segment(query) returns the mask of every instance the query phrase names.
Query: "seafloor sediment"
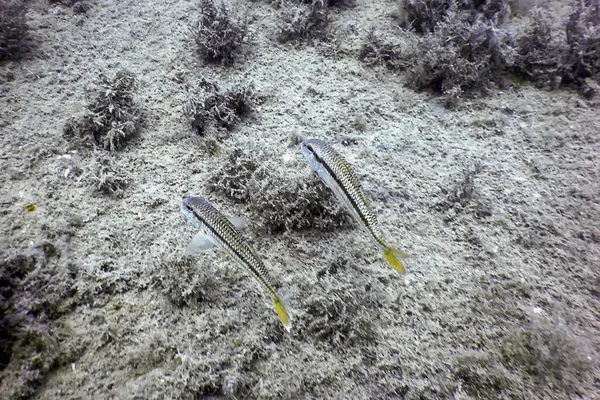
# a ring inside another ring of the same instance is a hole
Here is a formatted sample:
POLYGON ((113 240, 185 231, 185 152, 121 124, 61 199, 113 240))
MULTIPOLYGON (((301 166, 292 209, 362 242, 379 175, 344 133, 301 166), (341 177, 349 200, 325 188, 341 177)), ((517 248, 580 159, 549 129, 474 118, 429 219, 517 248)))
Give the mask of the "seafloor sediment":
MULTIPOLYGON (((393 35, 401 48, 409 31, 397 26, 395 2, 356 1, 354 7, 330 8, 326 39, 315 37, 283 43, 276 37, 281 9, 265 1, 237 1, 233 8, 248 19, 248 34, 231 64, 209 63, 199 56, 190 28, 200 19, 197 3, 183 0, 141 2, 100 0, 89 2, 31 2, 27 14, 29 48, 23 57, 0 64, 0 201, 2 324, 0 398, 344 398, 353 399, 598 398, 599 385, 600 257, 599 99, 573 82, 553 88, 521 77, 492 82, 483 93, 414 91, 404 61, 387 58, 393 65, 360 61, 361 46, 373 26, 384 39, 393 35), (183 252, 196 232, 179 211, 181 199, 201 193, 225 214, 247 216, 249 224, 243 233, 287 294, 293 314, 293 330, 285 333, 271 305, 248 274, 217 250, 189 258, 183 252), (301 137, 326 139, 352 165, 390 242, 409 253, 406 276, 393 271, 363 231, 354 225, 304 162, 298 144, 301 137), (115 145, 76 135, 103 124, 126 130, 135 122, 135 136, 115 145), (129 71, 137 80, 130 102, 112 104, 106 91, 119 71, 129 71), (233 121, 204 105, 226 104, 242 86, 252 109, 233 121), (190 98, 219 86, 196 103, 205 119, 190 126, 190 98), (112 113, 89 112, 92 104, 121 107, 121 121, 112 113), (86 115, 88 120, 65 135, 65 125, 86 115)), ((504 23, 517 26, 529 20, 515 12, 504 23)))

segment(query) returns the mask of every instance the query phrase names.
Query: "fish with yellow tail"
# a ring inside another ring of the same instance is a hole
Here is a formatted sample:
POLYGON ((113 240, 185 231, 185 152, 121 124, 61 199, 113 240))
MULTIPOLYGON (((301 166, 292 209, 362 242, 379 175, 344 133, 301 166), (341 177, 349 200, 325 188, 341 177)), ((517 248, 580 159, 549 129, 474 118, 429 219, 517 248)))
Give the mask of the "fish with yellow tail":
POLYGON ((408 255, 390 245, 384 238, 379 227, 376 217, 370 209, 367 198, 362 189, 358 180, 349 165, 342 156, 335 151, 330 145, 319 139, 308 139, 301 142, 301 150, 310 167, 316 172, 323 181, 334 193, 338 199, 347 209, 356 221, 376 242, 381 249, 386 260, 400 273, 404 273, 405 269, 400 259, 408 257, 408 255))
POLYGON ((221 249, 247 270, 258 283, 269 295, 272 299, 277 313, 285 329, 289 331, 291 327, 291 319, 284 302, 276 290, 265 266, 256 253, 242 237, 236 228, 245 225, 241 219, 228 219, 222 214, 210 203, 201 196, 194 196, 182 200, 181 211, 191 223, 199 231, 187 247, 186 254, 191 255, 198 254, 211 249, 215 246, 221 249))

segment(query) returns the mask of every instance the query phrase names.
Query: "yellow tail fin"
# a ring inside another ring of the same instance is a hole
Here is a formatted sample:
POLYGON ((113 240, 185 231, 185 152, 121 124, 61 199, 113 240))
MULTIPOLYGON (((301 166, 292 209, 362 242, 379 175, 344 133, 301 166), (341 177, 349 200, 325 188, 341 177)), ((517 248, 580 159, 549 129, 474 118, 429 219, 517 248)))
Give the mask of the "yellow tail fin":
POLYGON ((388 245, 387 244, 383 251, 383 254, 387 261, 400 273, 405 273, 405 268, 400 259, 408 257, 408 254, 388 245))
POLYGON ((289 332, 291 328, 291 319, 283 301, 279 298, 275 296, 274 301, 275 307, 278 315, 285 329, 289 332))

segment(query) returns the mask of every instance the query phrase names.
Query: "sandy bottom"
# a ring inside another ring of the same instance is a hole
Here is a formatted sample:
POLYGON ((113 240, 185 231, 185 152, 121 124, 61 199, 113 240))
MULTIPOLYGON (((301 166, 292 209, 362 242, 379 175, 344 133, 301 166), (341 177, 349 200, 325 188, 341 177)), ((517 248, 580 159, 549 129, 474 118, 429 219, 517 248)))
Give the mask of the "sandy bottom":
MULTIPOLYGON (((2 373, 0 397, 69 398, 411 398, 600 398, 600 312, 600 113, 598 100, 585 100, 574 92, 520 87, 462 103, 456 110, 446 110, 437 99, 406 89, 401 76, 363 65, 351 52, 338 52, 330 42, 304 46, 281 45, 271 40, 277 14, 267 3, 243 2, 252 18, 252 39, 242 59, 230 69, 202 65, 187 30, 199 17, 194 1, 176 0, 135 2, 106 0, 80 16, 61 6, 36 5, 28 15, 35 46, 31 58, 0 66, 1 257, 5 266, 20 258, 29 268, 12 300, 24 319, 21 335, 28 335, 2 373), (226 214, 249 215, 248 208, 206 191, 206 184, 236 148, 254 157, 261 166, 297 181, 312 179, 295 137, 318 137, 331 143, 355 169, 390 242, 411 254, 404 277, 393 271, 358 227, 328 232, 309 230, 268 235, 252 219, 244 234, 276 278, 290 293, 295 325, 286 334, 268 299, 245 272, 216 250, 191 259, 182 255, 195 230, 178 211, 182 197, 202 193, 226 214), (143 130, 118 153, 77 149, 62 136, 64 124, 89 98, 102 73, 112 77, 120 69, 130 70, 140 80, 135 100, 147 116, 143 130), (227 86, 250 81, 265 101, 222 142, 223 155, 212 157, 201 150, 201 140, 191 136, 182 111, 186 100, 203 78, 227 86), (108 157, 130 183, 121 197, 99 195, 91 183, 99 157, 108 157)), ((384 22, 394 5, 359 1, 357 7, 334 14, 341 47, 355 50, 372 25, 384 22)))

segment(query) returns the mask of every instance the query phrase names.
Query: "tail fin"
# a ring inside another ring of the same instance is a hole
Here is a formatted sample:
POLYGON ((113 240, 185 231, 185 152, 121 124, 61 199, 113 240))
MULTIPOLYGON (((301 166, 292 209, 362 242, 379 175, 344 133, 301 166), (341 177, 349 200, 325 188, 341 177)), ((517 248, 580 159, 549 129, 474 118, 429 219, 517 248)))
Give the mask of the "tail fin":
POLYGON ((387 244, 383 250, 383 254, 387 261, 400 273, 405 273, 405 269, 404 266, 400 260, 401 258, 405 258, 409 256, 408 254, 397 249, 387 244))
POLYGON ((274 297, 273 299, 277 313, 285 329, 289 332, 291 328, 291 318, 284 303, 282 299, 278 297, 274 297))

